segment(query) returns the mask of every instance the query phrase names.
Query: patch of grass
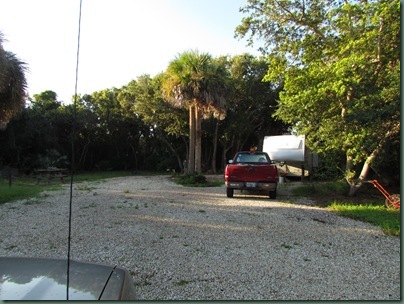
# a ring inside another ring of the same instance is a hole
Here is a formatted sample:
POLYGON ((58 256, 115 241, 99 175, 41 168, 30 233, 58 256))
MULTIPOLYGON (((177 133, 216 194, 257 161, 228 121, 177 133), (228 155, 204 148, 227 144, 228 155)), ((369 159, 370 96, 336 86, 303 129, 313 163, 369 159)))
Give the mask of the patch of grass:
POLYGON ((46 191, 52 191, 62 189, 63 185, 37 185, 35 181, 21 179, 21 180, 14 179, 10 188, 8 184, 8 181, 0 179, 0 204, 1 204, 13 201, 31 198, 38 198, 41 196, 41 192, 46 191))
POLYGON ((391 235, 400 236, 400 209, 388 208, 382 205, 378 205, 368 204, 364 205, 360 204, 358 205, 347 202, 338 202, 336 201, 328 207, 328 209, 336 212, 340 215, 359 220, 371 223, 377 226, 381 227, 386 234, 391 235))
POLYGON ((14 249, 14 248, 18 248, 17 247, 16 245, 10 245, 6 247, 5 246, 5 250, 10 251, 14 249))
POLYGON ((292 246, 285 243, 283 243, 282 242, 281 247, 288 249, 292 249, 293 247, 292 246))
POLYGON ((186 280, 185 280, 181 280, 175 284, 178 286, 184 286, 189 284, 191 282, 186 280))
POLYGON ((337 181, 335 182, 329 182, 309 183, 296 187, 291 190, 293 195, 307 197, 316 202, 318 207, 324 207, 339 214, 339 215, 371 223, 382 228, 386 234, 400 236, 400 209, 386 208, 384 204, 384 197, 374 189, 373 185, 364 185, 358 192, 356 196, 352 197, 348 197, 349 185, 344 181, 337 181))

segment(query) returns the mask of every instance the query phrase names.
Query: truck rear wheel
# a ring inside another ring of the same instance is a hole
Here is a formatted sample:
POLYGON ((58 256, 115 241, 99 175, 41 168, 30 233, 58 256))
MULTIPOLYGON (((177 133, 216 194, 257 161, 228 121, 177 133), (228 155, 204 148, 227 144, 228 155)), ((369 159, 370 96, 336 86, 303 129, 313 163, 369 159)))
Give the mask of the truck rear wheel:
POLYGON ((269 191, 269 198, 272 199, 276 199, 277 194, 275 189, 274 191, 269 191))
POLYGON ((226 188, 226 191, 227 197, 232 198, 234 194, 234 189, 230 188, 226 188))

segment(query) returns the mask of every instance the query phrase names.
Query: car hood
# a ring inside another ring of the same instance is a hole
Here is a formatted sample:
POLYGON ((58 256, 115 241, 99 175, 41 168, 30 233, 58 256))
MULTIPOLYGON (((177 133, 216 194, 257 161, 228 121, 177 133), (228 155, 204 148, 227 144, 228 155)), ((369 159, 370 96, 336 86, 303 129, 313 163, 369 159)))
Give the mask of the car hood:
MULTIPOLYGON (((0 300, 65 300, 67 296, 67 260, 40 258, 24 258, 0 257, 0 300)), ((70 261, 69 282, 69 300, 122 300, 134 298, 133 288, 133 282, 129 274, 126 270, 117 267, 97 264, 74 261, 70 261)))

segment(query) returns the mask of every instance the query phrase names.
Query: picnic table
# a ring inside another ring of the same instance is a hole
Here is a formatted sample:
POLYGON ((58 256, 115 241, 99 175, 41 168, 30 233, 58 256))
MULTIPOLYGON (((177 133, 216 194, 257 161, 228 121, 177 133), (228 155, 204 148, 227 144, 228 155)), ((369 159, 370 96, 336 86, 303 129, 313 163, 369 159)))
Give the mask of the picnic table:
POLYGON ((67 169, 52 167, 47 167, 49 168, 35 169, 34 172, 34 177, 37 181, 37 185, 42 179, 47 179, 48 183, 49 184, 52 179, 56 178, 60 178, 61 182, 64 183, 64 177, 65 177, 69 176, 68 171, 67 169))

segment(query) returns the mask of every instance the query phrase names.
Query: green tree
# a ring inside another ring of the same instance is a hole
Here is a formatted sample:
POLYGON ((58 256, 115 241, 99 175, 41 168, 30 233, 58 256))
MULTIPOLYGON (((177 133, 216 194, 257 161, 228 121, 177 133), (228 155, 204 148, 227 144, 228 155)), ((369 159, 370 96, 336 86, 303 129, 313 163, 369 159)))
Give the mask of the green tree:
POLYGON ((34 94, 33 96, 33 100, 31 100, 33 107, 37 107, 41 109, 42 111, 53 110, 58 108, 61 106, 61 102, 57 101, 57 95, 54 91, 48 90, 38 94, 34 94))
POLYGON ((112 88, 94 92, 90 95, 84 95, 80 103, 82 108, 78 122, 78 140, 82 143, 81 147, 82 151, 79 158, 82 166, 86 163, 86 169, 92 169, 96 168, 103 169, 124 169, 137 167, 137 153, 140 137, 145 134, 144 125, 139 118, 135 116, 130 112, 120 103, 119 99, 122 89, 112 88))
POLYGON ((262 148, 264 137, 268 135, 278 135, 287 131, 285 124, 271 117, 277 108, 277 100, 279 96, 279 89, 274 87, 271 82, 263 82, 262 80, 266 74, 268 66, 268 62, 263 58, 257 58, 249 54, 242 54, 229 59, 228 66, 231 76, 233 87, 233 93, 231 98, 228 103, 228 118, 233 135, 235 152, 249 147, 245 147, 246 143, 262 148))
POLYGON ((18 59, 16 55, 4 49, 2 45, 3 39, 2 33, 0 31, 0 130, 5 129, 8 123, 13 116, 24 108, 26 95, 26 90, 27 84, 25 74, 27 69, 25 63, 18 59))
POLYGON ((337 149, 346 154, 346 177, 351 186, 350 194, 353 195, 367 177, 371 166, 375 159, 389 142, 398 138, 400 131, 400 4, 399 0, 387 1, 346 0, 342 1, 323 0, 289 1, 267 0, 266 1, 248 0, 248 4, 241 11, 250 15, 242 19, 242 24, 236 28, 237 35, 243 37, 248 35, 250 44, 254 44, 254 38, 260 38, 266 41, 262 51, 268 55, 269 65, 266 79, 283 87, 279 100, 279 107, 275 115, 291 125, 298 132, 306 135, 308 145, 319 152, 337 149), (353 171, 354 164, 363 164, 360 174, 353 171))
POLYGON ((21 168, 29 170, 35 168, 41 168, 50 166, 67 167, 67 157, 69 150, 69 146, 65 141, 68 137, 71 125, 70 120, 71 115, 67 115, 61 110, 63 107, 56 99, 57 94, 52 91, 46 91, 39 94, 35 94, 30 104, 15 116, 9 123, 6 129, 0 133, 0 157, 6 163, 21 168))
MULTIPOLYGON (((139 119, 143 121, 153 133, 157 140, 165 145, 176 160, 179 168, 183 169, 181 154, 181 148, 177 141, 178 138, 182 139, 185 136, 187 136, 186 110, 174 107, 165 101, 162 96, 161 85, 164 74, 159 74, 152 78, 148 75, 143 75, 132 81, 126 86, 121 89, 118 99, 122 106, 128 110, 132 115, 139 116, 139 119)), ((169 163, 167 161, 162 163, 169 163)))
POLYGON ((218 61, 214 60, 210 54, 193 51, 189 51, 181 54, 174 60, 168 66, 162 86, 162 90, 164 98, 175 106, 189 109, 189 146, 188 169, 188 173, 201 173, 201 140, 202 136, 201 123, 203 117, 208 117, 212 114, 222 120, 225 115, 225 99, 227 88, 227 72, 224 66, 220 65, 218 61))

